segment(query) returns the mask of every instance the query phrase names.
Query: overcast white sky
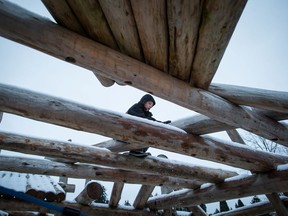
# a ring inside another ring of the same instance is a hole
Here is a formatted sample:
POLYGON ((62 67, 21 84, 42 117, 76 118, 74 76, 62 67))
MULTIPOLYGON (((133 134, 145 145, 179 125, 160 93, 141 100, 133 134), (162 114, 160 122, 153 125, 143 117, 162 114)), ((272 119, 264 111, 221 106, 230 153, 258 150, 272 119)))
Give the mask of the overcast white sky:
MULTIPOLYGON (((212 82, 283 91, 288 92, 288 40, 288 0, 249 0, 231 40, 216 74, 212 82)), ((108 88, 102 86, 92 72, 39 52, 24 46, 0 37, 0 83, 9 84, 74 101, 94 107, 125 113, 130 106, 138 101, 143 96, 144 92, 128 86, 123 87, 116 84, 108 88)), ((92 144, 107 140, 107 138, 92 134, 76 131, 7 114, 4 114, 3 119, 0 125, 0 130, 9 131, 21 134, 65 141, 69 139, 76 143, 85 144, 92 144)), ((176 120, 196 113, 155 97, 157 104, 152 110, 154 117, 160 120, 176 120)), ((12 0, 27 9, 52 19, 40 0, 12 0)), ((168 154, 171 159, 190 161, 189 157, 180 157, 174 154, 168 154)), ((132 204, 135 193, 128 193, 129 197, 123 199, 122 202, 128 198, 132 204)), ((150 149, 154 156, 162 151, 150 149)), ((226 134, 215 134, 225 139, 226 134)))

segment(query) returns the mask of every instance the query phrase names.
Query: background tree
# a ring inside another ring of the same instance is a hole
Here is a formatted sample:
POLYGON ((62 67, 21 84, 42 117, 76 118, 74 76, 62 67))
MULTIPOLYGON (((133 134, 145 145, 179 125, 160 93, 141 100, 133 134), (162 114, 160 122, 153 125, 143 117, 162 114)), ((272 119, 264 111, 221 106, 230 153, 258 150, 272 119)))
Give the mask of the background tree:
POLYGON ((261 199, 256 195, 254 196, 253 197, 250 203, 252 204, 256 203, 261 202, 261 199))
POLYGON ((239 208, 244 206, 244 203, 240 200, 242 199, 238 199, 237 203, 235 203, 235 208, 239 208))
POLYGON ((218 202, 220 203, 220 212, 230 211, 228 210, 230 210, 228 205, 226 201, 226 200, 218 202))
POLYGON ((245 136, 244 137, 245 142, 246 140, 246 144, 256 149, 274 153, 285 154, 283 155, 288 155, 288 148, 284 146, 278 144, 272 141, 256 135, 252 133, 247 132, 245 136))
POLYGON ((125 200, 125 201, 124 205, 127 206, 131 206, 130 202, 128 201, 130 200, 125 200))
POLYGON ((101 184, 103 191, 103 192, 100 198, 94 201, 94 202, 99 203, 109 204, 108 203, 109 201, 107 197, 106 188, 102 185, 101 184))
POLYGON ((200 204, 200 207, 205 211, 203 212, 207 212, 207 208, 205 204, 200 204))

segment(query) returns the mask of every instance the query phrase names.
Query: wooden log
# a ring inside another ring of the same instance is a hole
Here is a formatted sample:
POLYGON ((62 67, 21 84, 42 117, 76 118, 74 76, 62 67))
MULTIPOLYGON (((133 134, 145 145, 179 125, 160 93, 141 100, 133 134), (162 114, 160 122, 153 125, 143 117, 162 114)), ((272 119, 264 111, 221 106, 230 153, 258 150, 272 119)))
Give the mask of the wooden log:
POLYGON ((0 123, 1 123, 3 116, 3 112, 0 112, 0 123))
POLYGON ((234 103, 241 105, 249 106, 262 109, 285 113, 288 113, 288 92, 275 91, 262 89, 239 86, 220 84, 213 84, 209 87, 208 91, 220 96, 234 103))
POLYGON ((133 205, 135 209, 142 209, 144 208, 147 201, 151 195, 155 187, 156 186, 146 185, 142 185, 134 201, 133 205))
MULTIPOLYGON (((235 127, 240 127, 244 129, 257 134, 271 140, 278 140, 279 143, 288 143, 288 136, 287 129, 278 123, 266 117, 258 115, 254 116, 252 112, 227 101, 209 92, 192 87, 188 84, 156 69, 120 53, 65 29, 50 22, 11 3, 1 0, 0 17, 0 35, 4 37, 32 47, 61 59, 75 64, 90 70, 99 72, 98 74, 114 80, 120 83, 124 83, 129 84, 139 89, 151 92, 155 95, 184 107, 188 108, 212 118, 235 127), (207 100, 207 104, 202 102, 207 100)), ((154 4, 161 3, 158 1, 150 1, 154 4)), ((151 42, 149 38, 149 44, 151 47, 151 42)), ((140 11, 145 11, 142 7, 140 11)), ((142 4, 147 4, 146 1, 142 4)))
MULTIPOLYGON (((215 120, 203 115, 195 115, 193 116, 177 120, 172 122, 171 125, 182 129, 189 133, 196 135, 200 135, 228 130, 234 129, 236 128, 232 126, 215 120)), ((253 112, 257 114, 264 115, 268 117, 278 121, 288 119, 288 115, 284 113, 274 112, 266 110, 256 109, 252 109, 253 112)), ((284 125, 283 122, 282 125, 284 125)))
POLYGON ((190 75, 192 67, 192 62, 195 55, 195 49, 198 37, 198 29, 200 24, 202 7, 202 3, 199 1, 191 1, 187 0, 183 1, 178 1, 169 0, 167 3, 167 14, 169 34, 169 74, 182 80, 186 82, 189 82, 190 75), (185 56, 185 58, 182 57, 185 56))
POLYGON ((227 130, 236 128, 232 126, 218 121, 210 118, 204 115, 193 115, 193 116, 177 120, 172 122, 171 125, 182 129, 188 133, 196 135, 200 135, 227 130))
MULTIPOLYGON (((95 204, 94 203, 89 206, 86 206, 78 204, 74 202, 70 202, 66 201, 65 202, 57 203, 55 204, 62 207, 69 207, 79 209, 82 213, 90 215, 95 215, 95 212, 97 212, 97 216, 116 216, 114 215, 121 216, 155 216, 156 214, 155 212, 151 212, 148 210, 137 210, 133 208, 129 208, 126 206, 125 208, 119 207, 115 209, 109 208, 109 206, 104 204, 99 205, 95 204)), ((10 210, 14 211, 16 205, 18 211, 30 211, 46 213, 55 213, 55 212, 32 203, 16 200, 7 200, 0 198, 0 209, 2 209, 5 211, 10 211, 10 210)))
POLYGON ((124 187, 124 183, 120 182, 115 182, 112 189, 111 197, 109 202, 109 206, 112 208, 113 208, 117 207, 121 198, 122 191, 124 187))
MULTIPOLYGON (((74 12, 71 7, 76 4, 71 1, 61 1, 45 0, 41 0, 46 7, 57 23, 71 30, 84 36, 87 36, 87 34, 94 39, 98 39, 98 43, 99 42, 103 43, 117 50, 117 45, 113 39, 110 32, 106 22, 105 19, 97 19, 97 24, 98 24, 97 28, 92 28, 94 27, 89 28, 85 22, 86 20, 81 19, 83 23, 86 28, 86 31, 82 27, 83 25, 79 21, 78 17, 75 16, 75 14, 81 14, 81 10, 87 10, 83 14, 84 16, 88 14, 95 14, 97 8, 101 11, 97 13, 98 15, 102 13, 101 9, 97 1, 94 1, 96 5, 90 5, 85 8, 81 7, 83 4, 78 5, 74 7, 74 12), (93 9, 93 13, 88 13, 89 10, 93 9), (89 31, 91 28, 93 32, 89 31)), ((96 69, 95 74, 100 83, 104 86, 109 87, 116 83, 112 80, 98 74, 96 69)), ((84 1, 89 3, 91 1, 84 1)), ((91 23, 90 21, 86 23, 91 23)))
POLYGON ((140 41, 137 30, 137 27, 134 19, 133 12, 131 6, 130 1, 126 0, 117 1, 111 0, 98 0, 104 13, 110 28, 117 43, 121 52, 141 61, 144 61, 144 56, 143 58, 142 51, 140 41))
POLYGON ((75 199, 76 202, 82 205, 88 205, 94 200, 100 199, 104 191, 102 185, 96 182, 89 182, 81 192, 75 199))
MULTIPOLYGON (((204 137, 194 136, 176 128, 168 125, 147 120, 143 122, 143 119, 125 114, 120 114, 101 110, 41 94, 0 84, 0 110, 42 121, 88 132, 96 133, 105 136, 109 136, 115 139, 137 144, 145 144, 147 146, 151 146, 165 150, 222 163, 229 165, 251 170, 257 172, 265 171, 273 169, 279 164, 285 163, 287 157, 255 150, 236 143, 231 143, 210 137, 206 136, 204 137)), ((71 158, 63 157, 66 160, 71 158)))
POLYGON ((191 189, 184 190, 180 193, 179 191, 170 193, 164 197, 156 198, 150 198, 147 203, 147 206, 152 209, 164 209, 175 205, 175 199, 177 199, 176 207, 183 207, 199 205, 203 203, 207 203, 214 202, 221 200, 226 200, 243 197, 250 196, 257 194, 265 194, 274 192, 278 193, 283 191, 287 191, 288 187, 287 181, 288 179, 288 169, 282 168, 281 169, 261 174, 253 174, 246 177, 241 178, 237 177, 229 179, 222 183, 217 184, 213 184, 194 190, 189 190, 191 189))
MULTIPOLYGON (((272 204, 278 215, 288 215, 288 212, 286 208, 281 201, 279 197, 276 193, 271 193, 273 194, 266 194, 266 196, 270 201, 272 204)), ((229 130, 227 132, 232 141, 237 141, 235 142, 246 144, 245 142, 236 130, 229 130)))
POLYGON ((141 171, 145 173, 149 173, 161 175, 165 175, 187 179, 193 178, 197 180, 201 180, 211 182, 220 182, 229 177, 237 175, 237 172, 225 171, 221 169, 215 169, 187 163, 183 164, 172 160, 165 160, 154 157, 148 157, 145 159, 132 157, 134 156, 116 154, 109 151, 93 147, 73 144, 66 142, 60 142, 49 140, 43 140, 22 136, 3 133, 0 133, 0 147, 3 149, 36 155, 52 156, 57 157, 69 158, 78 162, 97 164, 105 166, 110 166, 116 168, 122 168, 128 170, 141 171))
POLYGON ((67 2, 68 1, 61 1, 45 0, 41 0, 44 5, 51 15, 59 25, 63 26, 67 28, 72 31, 76 32, 84 36, 86 35, 86 34, 75 14, 71 9, 71 8, 67 2))
MULTIPOLYGON (((147 1, 136 0, 130 1, 132 8, 137 27, 138 32, 142 47, 145 59, 148 65, 150 65, 164 72, 168 72, 168 32, 167 25, 166 8, 166 4, 165 0, 161 0, 155 1, 151 0, 147 1)), ((133 69, 131 70, 134 73, 133 69)))
POLYGON ((113 140, 110 140, 95 144, 93 146, 97 147, 106 148, 110 150, 110 151, 117 152, 121 152, 128 151, 134 149, 138 149, 143 148, 143 145, 139 145, 131 143, 123 142, 117 140, 111 139, 113 140))
POLYGON ((243 140, 241 136, 236 129, 230 129, 232 130, 228 130, 226 131, 228 135, 233 142, 241 143, 242 144, 246 144, 244 140, 243 140))
POLYGON ((121 182, 125 183, 140 184, 164 186, 168 186, 174 188, 196 188, 200 186, 203 182, 172 177, 155 174, 146 174, 119 169, 103 167, 99 166, 83 164, 67 164, 52 162, 45 160, 11 157, 4 156, 0 156, 0 169, 8 171, 20 172, 38 174, 44 174, 58 176, 67 176, 71 178, 76 178, 83 179, 88 178, 96 180, 111 181, 121 182))
MULTIPOLYGON (((245 206, 234 209, 226 212, 215 214, 212 216, 243 216, 241 215, 249 216, 262 215, 270 213, 274 211, 273 207, 269 201, 260 201, 262 202, 252 204, 248 206, 245 206)), ((287 208, 288 206, 288 199, 283 197, 281 199, 284 203, 287 208)))
POLYGON ((74 193, 76 188, 76 185, 74 184, 69 184, 61 182, 57 183, 62 187, 65 192, 67 192, 74 193))
MULTIPOLYGON (((68 3, 69 5, 72 9, 75 14, 77 14, 77 18, 87 33, 88 36, 93 39, 107 46, 116 50, 119 50, 118 46, 113 35, 100 5, 98 1, 81 1, 69 0, 68 3)), ((63 17, 63 14, 59 14, 62 15, 63 17)))
POLYGON ((247 0, 243 0, 231 1, 227 0, 219 2, 217 1, 207 0, 203 6, 203 10, 201 24, 198 36, 197 46, 194 60, 192 68, 191 79, 191 83, 195 86, 200 88, 207 89, 209 86, 216 72, 228 44, 239 19, 246 4, 247 0))
POLYGON ((276 212, 278 216, 283 216, 288 215, 288 208, 287 210, 288 205, 287 208, 282 201, 277 193, 273 193, 269 194, 266 194, 266 196, 269 200, 276 212))

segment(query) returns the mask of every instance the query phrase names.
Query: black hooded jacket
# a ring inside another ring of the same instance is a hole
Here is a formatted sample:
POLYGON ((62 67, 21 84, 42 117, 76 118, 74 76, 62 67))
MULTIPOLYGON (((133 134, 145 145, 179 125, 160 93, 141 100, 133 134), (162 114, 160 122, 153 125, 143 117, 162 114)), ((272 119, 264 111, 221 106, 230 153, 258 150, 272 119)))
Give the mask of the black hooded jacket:
POLYGON ((155 121, 157 120, 152 117, 153 116, 151 112, 146 110, 144 106, 144 104, 148 101, 152 101, 155 106, 156 103, 154 99, 151 94, 147 94, 143 96, 138 103, 135 104, 126 112, 131 115, 136 116, 143 118, 144 118, 155 121))

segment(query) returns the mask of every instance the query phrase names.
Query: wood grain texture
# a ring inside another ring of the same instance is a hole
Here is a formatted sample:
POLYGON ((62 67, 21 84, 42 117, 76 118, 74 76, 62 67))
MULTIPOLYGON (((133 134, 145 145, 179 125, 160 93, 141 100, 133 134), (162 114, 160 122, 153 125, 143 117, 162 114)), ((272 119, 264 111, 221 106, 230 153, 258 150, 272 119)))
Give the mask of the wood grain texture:
POLYGON ((255 115, 249 110, 236 105, 207 91, 192 87, 186 83, 145 64, 99 44, 58 26, 40 17, 29 19, 27 17, 35 17, 35 14, 29 16, 29 12, 5 2, 0 9, 0 35, 13 40, 30 46, 38 49, 56 57, 67 61, 88 69, 97 71, 97 73, 113 80, 128 84, 143 90, 154 93, 155 95, 212 118, 235 127, 240 127, 251 132, 270 140, 276 141, 281 144, 288 145, 288 131, 286 127, 271 119, 260 115, 255 115), (15 14, 15 10, 20 12, 15 14), (31 28, 26 28, 26 26, 31 26, 31 28))
MULTIPOLYGON (((194 136, 174 127, 151 121, 143 122, 141 118, 133 117, 127 114, 120 114, 98 109, 42 94, 1 84, 0 85, 0 110, 25 117, 74 129, 98 134, 131 143, 140 144, 154 147, 190 156, 222 163, 258 172, 274 169, 278 165, 287 162, 287 157, 265 152, 257 151, 239 144, 221 140, 206 136, 204 137, 194 136)), ((72 159, 67 156, 62 159, 72 159)), ((88 158, 95 158, 93 156, 88 158)))
POLYGON ((178 1, 168 0, 167 3, 167 13, 169 32, 169 74, 180 79, 184 81, 189 82, 192 67, 192 63, 195 53, 196 44, 198 39, 198 33, 200 22, 202 7, 201 1, 189 1, 191 0, 178 1))
POLYGON ((164 72, 168 72, 168 31, 167 27, 166 6, 166 0, 156 0, 158 1, 150 0, 145 1, 139 0, 132 0, 131 3, 138 31, 146 63, 164 72))
POLYGON ((136 59, 140 61, 144 61, 144 58, 142 54, 142 50, 133 13, 130 2, 129 0, 99 0, 99 2, 107 20, 110 28, 113 33, 115 39, 121 52, 136 59))
POLYGON ((288 172, 287 168, 282 170, 278 170, 272 171, 268 173, 262 174, 254 174, 246 177, 240 178, 236 177, 219 184, 213 184, 209 186, 195 190, 184 190, 169 194, 164 197, 154 198, 150 198, 147 203, 147 206, 152 209, 162 209, 168 208, 175 205, 174 199, 177 199, 176 207, 188 206, 192 206, 199 205, 204 202, 208 203, 217 201, 222 200, 226 200, 233 199, 239 197, 243 197, 250 196, 256 194, 265 194, 273 192, 280 192, 288 190, 288 186, 287 182, 288 178, 288 172))
POLYGON ((201 27, 200 25, 198 40, 193 63, 190 83, 194 86, 204 89, 208 88, 217 70, 224 53, 239 19, 246 4, 247 0, 237 0, 233 1, 225 0, 221 1, 207 0, 203 6, 201 27))
POLYGON ((90 164, 69 164, 45 160, 18 157, 0 156, 0 166, 1 170, 15 172, 47 175, 60 176, 66 176, 70 178, 99 180, 115 182, 136 184, 155 185, 160 186, 162 185, 173 188, 196 188, 204 183, 200 181, 177 178, 155 174, 149 174, 108 167, 99 166, 90 164))

